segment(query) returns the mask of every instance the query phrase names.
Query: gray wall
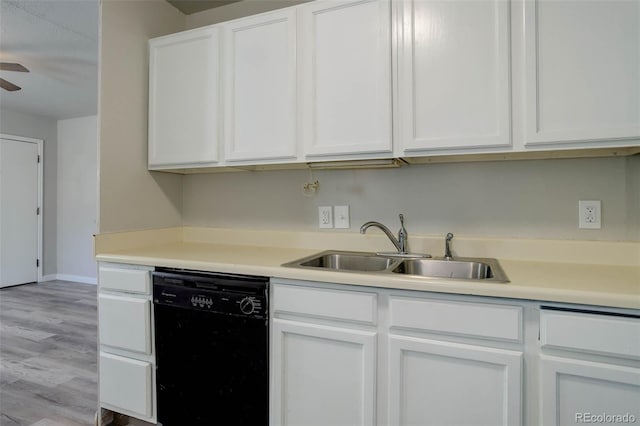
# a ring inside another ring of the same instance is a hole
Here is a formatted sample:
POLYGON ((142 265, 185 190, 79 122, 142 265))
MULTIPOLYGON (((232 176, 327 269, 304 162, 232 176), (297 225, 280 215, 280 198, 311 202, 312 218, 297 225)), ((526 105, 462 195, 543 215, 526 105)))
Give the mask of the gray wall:
POLYGON ((36 116, 4 109, 0 109, 0 133, 39 139, 43 139, 44 151, 44 180, 43 197, 44 201, 43 210, 43 275, 52 275, 57 273, 57 161, 57 120, 51 118, 36 116))
POLYGON ((461 235, 494 237, 595 240, 627 240, 640 241, 640 157, 626 158, 575 159, 420 165, 388 170, 316 171, 312 175, 320 181, 320 189, 316 196, 308 197, 302 194, 302 185, 311 179, 308 171, 279 171, 192 175, 184 177, 183 202, 183 224, 198 226, 317 230, 317 206, 350 204, 351 228, 345 232, 357 232, 359 226, 367 220, 379 220, 395 230, 398 226, 397 213, 405 213, 408 232, 417 234, 443 235, 450 231, 461 235), (603 225, 601 230, 578 230, 578 200, 598 199, 602 200, 603 225))
POLYGON ((98 219, 100 232, 108 232, 177 226, 181 224, 182 176, 164 173, 151 173, 147 171, 148 66, 148 39, 180 31, 185 28, 185 16, 163 0, 132 1, 102 0, 101 5, 101 26, 99 107, 99 208, 98 219))
POLYGON ((93 235, 97 230, 97 116, 89 116, 58 121, 58 191, 57 272, 60 279, 88 282, 96 282, 97 268, 93 253, 93 235))

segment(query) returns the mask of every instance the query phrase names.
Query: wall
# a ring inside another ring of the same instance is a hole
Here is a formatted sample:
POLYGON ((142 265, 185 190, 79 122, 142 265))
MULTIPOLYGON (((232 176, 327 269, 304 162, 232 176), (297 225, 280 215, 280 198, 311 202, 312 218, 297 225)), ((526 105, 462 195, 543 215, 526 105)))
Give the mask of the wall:
POLYGON ((259 1, 246 0, 234 3, 208 10, 186 16, 186 28, 191 29, 226 21, 242 17, 256 14, 294 5, 307 2, 311 0, 261 0, 259 1))
POLYGON ((302 185, 311 179, 308 171, 281 171, 191 175, 184 177, 183 221, 184 225, 268 229, 317 230, 317 206, 350 204, 351 228, 345 232, 356 232, 361 224, 369 220, 379 220, 395 231, 398 227, 397 213, 404 213, 409 234, 445 235, 448 231, 458 235, 521 238, 599 240, 640 240, 640 160, 636 158, 619 158, 513 161, 478 163, 415 165, 399 169, 336 171, 315 171, 312 176, 320 181, 320 188, 316 196, 308 197, 302 194, 302 185), (580 230, 577 226, 578 201, 582 199, 601 199, 603 208, 603 226, 601 230, 580 230))
POLYGON ((56 274, 57 270, 57 189, 57 123, 55 119, 27 114, 19 112, 0 109, 0 133, 39 139, 43 139, 44 151, 44 182, 43 195, 44 203, 42 212, 43 216, 43 276, 56 274))
POLYGON ((95 283, 97 268, 93 255, 93 236, 97 230, 97 116, 90 116, 58 121, 58 167, 57 262, 57 275, 58 279, 91 283, 95 283))
POLYGON ((181 221, 182 177, 178 175, 147 171, 148 62, 148 39, 183 30, 185 26, 185 16, 163 0, 132 1, 102 0, 101 5, 101 34, 99 76, 99 199, 98 227, 100 232, 179 226, 181 221))

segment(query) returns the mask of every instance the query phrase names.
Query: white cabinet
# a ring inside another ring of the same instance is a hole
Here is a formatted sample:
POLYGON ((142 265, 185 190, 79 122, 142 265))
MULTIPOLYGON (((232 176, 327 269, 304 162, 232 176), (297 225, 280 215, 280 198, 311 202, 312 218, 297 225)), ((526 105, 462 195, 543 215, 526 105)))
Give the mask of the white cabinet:
POLYGON ((100 352, 99 367, 99 388, 101 405, 122 410, 143 419, 148 419, 152 417, 153 401, 152 363, 146 361, 142 361, 112 354, 100 352))
POLYGON ((309 426, 344 425, 373 425, 375 420, 377 330, 375 329, 376 297, 374 293, 338 290, 330 288, 288 285, 272 278, 272 302, 271 387, 271 425, 305 425, 309 426))
POLYGON ((272 425, 305 425, 309 426, 344 425, 373 425, 375 412, 376 335, 374 331, 353 330, 347 327, 340 327, 278 319, 274 319, 272 333, 273 387, 276 391, 272 396, 272 425))
POLYGON ((410 296, 391 295, 389 299, 389 425, 516 425, 522 423, 523 368, 523 307, 512 305, 420 297, 415 295, 410 296), (511 342, 516 349, 500 348, 501 342, 511 342), (461 338, 463 342, 454 342, 449 340, 461 338))
POLYGON ((297 158, 297 113, 296 18, 295 9, 288 8, 281 11, 237 20, 224 25, 224 117, 225 161, 289 160, 297 158))
POLYGON ((510 98, 510 2, 505 0, 457 1, 407 0, 398 3, 398 99, 400 138, 399 155, 416 155, 421 152, 448 149, 488 147, 508 147, 511 143, 510 98))
POLYGON ((640 139, 640 1, 584 1, 528 0, 524 4, 525 19, 524 26, 526 63, 524 71, 526 88, 525 101, 525 143, 530 146, 554 143, 571 143, 605 141, 602 145, 625 145, 624 139, 640 139))
POLYGON ((98 320, 99 351, 99 403, 101 407, 144 420, 152 423, 156 422, 155 393, 155 357, 153 331, 153 314, 151 296, 150 271, 154 268, 120 264, 100 263, 99 267, 98 320))
POLYGON ((540 357, 541 395, 541 424, 559 426, 590 423, 635 423, 640 416, 640 318, 605 312, 580 312, 564 309, 542 308, 540 315, 540 343, 542 353, 540 357), (593 416, 605 416, 601 420, 593 416))
POLYGON ((179 167, 200 167, 213 165, 218 161, 219 133, 221 123, 219 107, 220 96, 219 89, 219 29, 215 27, 208 27, 203 29, 195 30, 150 40, 149 90, 148 164, 150 169, 163 169, 179 167))
POLYGON ((522 352, 410 337, 390 335, 390 365, 389 369, 390 385, 390 407, 388 425, 407 425, 439 426, 446 425, 521 425, 522 375, 522 352))
POLYGON ((299 8, 300 24, 300 44, 302 92, 302 117, 304 152, 307 159, 313 159, 317 157, 355 155, 360 159, 385 154, 388 158, 392 152, 391 109, 391 21, 389 0, 338 1, 318 1, 303 5, 299 8))
POLYGON ((475 302, 423 297, 420 293, 368 289, 359 291, 337 285, 272 279, 272 355, 271 412, 273 425, 463 425, 516 425, 522 423, 523 375, 523 307, 512 304, 475 302))
POLYGON ((640 417, 640 368, 621 366, 604 363, 547 356, 541 356, 541 384, 542 406, 541 424, 550 426, 573 425, 589 423, 614 424, 635 423, 640 417), (599 422, 596 417, 590 416, 606 416, 599 422))

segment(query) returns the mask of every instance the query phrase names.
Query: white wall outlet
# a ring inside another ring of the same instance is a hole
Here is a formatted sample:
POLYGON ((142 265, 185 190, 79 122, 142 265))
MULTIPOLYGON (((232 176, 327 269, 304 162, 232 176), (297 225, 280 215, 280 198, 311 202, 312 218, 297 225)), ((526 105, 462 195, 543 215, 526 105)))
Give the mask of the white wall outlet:
POLYGON ((349 205, 342 205, 340 206, 334 206, 335 228, 346 229, 350 228, 349 211, 349 205))
POLYGON ((333 210, 332 206, 318 206, 319 218, 319 228, 333 228, 333 210))
POLYGON ((601 229, 601 200, 579 200, 579 228, 586 229, 601 229))

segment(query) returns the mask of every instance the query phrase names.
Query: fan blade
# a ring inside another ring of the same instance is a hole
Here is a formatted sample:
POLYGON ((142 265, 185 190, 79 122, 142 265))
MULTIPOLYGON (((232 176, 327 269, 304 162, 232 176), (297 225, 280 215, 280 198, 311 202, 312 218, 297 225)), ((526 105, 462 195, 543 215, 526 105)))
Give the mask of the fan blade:
POLYGON ((7 71, 28 72, 30 72, 27 68, 20 64, 16 63, 0 62, 0 70, 7 71))
POLYGON ((21 90, 21 87, 18 86, 4 79, 0 78, 0 87, 8 91, 16 91, 21 90))

